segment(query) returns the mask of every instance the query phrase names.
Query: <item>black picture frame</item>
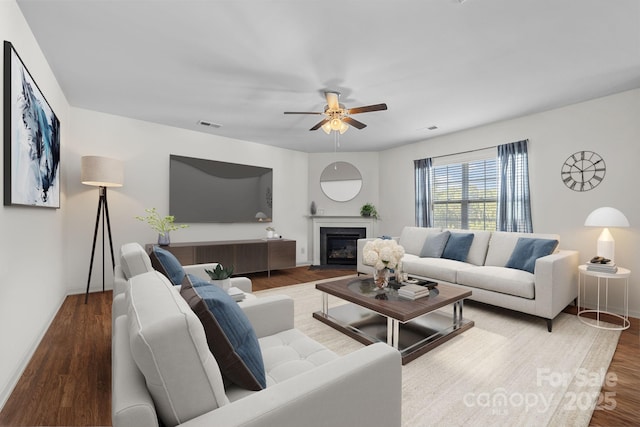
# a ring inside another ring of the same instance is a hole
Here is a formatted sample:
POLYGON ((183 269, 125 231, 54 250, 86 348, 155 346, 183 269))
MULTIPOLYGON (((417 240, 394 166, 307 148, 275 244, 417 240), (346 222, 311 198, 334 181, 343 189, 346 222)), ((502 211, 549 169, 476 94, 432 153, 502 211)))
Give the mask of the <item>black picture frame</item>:
POLYGON ((4 175, 4 206, 17 205, 60 209, 60 122, 10 41, 4 41, 4 175))

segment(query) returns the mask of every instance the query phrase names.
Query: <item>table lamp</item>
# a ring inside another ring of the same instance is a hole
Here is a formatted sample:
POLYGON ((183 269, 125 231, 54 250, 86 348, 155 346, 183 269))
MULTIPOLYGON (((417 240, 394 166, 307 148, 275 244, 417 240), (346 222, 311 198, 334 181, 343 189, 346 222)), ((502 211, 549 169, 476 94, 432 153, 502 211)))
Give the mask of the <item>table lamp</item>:
POLYGON ((590 213, 586 219, 584 225, 594 227, 604 227, 604 228, 598 239, 597 246, 597 256, 601 256, 605 258, 610 259, 612 263, 614 262, 615 248, 615 242, 612 235, 609 231, 608 227, 629 227, 630 225, 628 220, 622 212, 612 207, 601 207, 590 213))
POLYGON ((85 298, 85 304, 87 303, 95 251, 97 235, 101 216, 103 225, 102 230, 103 258, 102 262, 103 290, 104 292, 105 272, 104 268, 105 218, 107 227, 111 253, 112 265, 115 269, 115 262, 107 199, 107 187, 123 187, 124 172, 123 163, 119 160, 106 157, 96 156, 83 156, 81 159, 81 182, 86 185, 95 186, 99 187, 99 198, 93 240, 90 265, 85 298))

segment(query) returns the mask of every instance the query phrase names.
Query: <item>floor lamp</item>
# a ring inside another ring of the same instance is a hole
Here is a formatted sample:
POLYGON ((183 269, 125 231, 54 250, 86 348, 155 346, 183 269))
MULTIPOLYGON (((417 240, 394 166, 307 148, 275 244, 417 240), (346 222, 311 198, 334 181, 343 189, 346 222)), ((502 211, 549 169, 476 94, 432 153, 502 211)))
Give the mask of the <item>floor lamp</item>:
POLYGON ((99 198, 92 247, 90 264, 85 297, 85 304, 87 303, 94 259, 98 230, 101 217, 102 217, 102 267, 103 293, 105 289, 105 256, 104 252, 105 240, 105 218, 108 234, 111 252, 112 268, 115 268, 115 263, 110 223, 107 199, 107 187, 122 187, 123 183, 124 170, 122 162, 119 160, 105 157, 95 156, 83 156, 81 160, 81 182, 86 185, 95 186, 99 187, 99 198))

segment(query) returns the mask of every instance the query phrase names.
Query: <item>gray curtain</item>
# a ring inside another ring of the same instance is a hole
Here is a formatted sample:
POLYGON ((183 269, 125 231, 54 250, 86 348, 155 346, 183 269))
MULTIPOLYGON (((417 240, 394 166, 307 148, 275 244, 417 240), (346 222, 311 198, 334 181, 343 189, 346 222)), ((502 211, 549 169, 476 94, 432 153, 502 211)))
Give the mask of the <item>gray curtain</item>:
POLYGON ((528 232, 533 232, 531 213, 528 170, 528 158, 527 149, 528 139, 498 146, 498 190, 497 227, 499 231, 528 232))
POLYGON ((416 226, 423 227, 433 227, 433 222, 431 209, 432 195, 432 161, 430 157, 424 159, 414 160, 415 192, 415 218, 416 226))

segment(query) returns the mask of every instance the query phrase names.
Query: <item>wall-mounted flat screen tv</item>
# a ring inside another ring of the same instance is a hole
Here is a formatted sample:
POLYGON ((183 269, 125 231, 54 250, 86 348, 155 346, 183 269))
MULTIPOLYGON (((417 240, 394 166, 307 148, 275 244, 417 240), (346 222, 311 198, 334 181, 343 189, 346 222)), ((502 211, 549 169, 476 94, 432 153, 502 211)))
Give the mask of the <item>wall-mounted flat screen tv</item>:
POLYGON ((170 155, 170 214, 175 216, 176 222, 189 223, 242 223, 272 220, 272 198, 273 170, 268 168, 174 155, 170 155))

